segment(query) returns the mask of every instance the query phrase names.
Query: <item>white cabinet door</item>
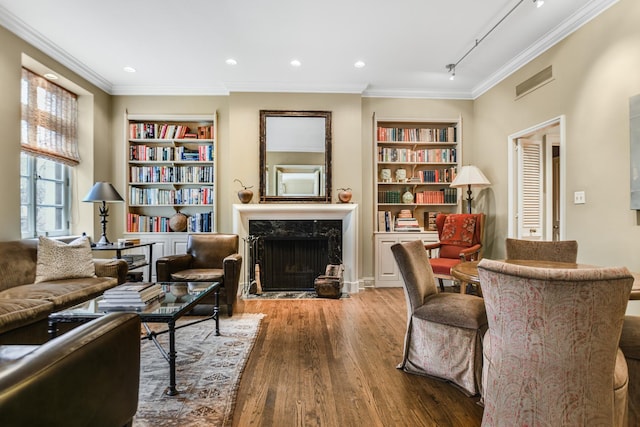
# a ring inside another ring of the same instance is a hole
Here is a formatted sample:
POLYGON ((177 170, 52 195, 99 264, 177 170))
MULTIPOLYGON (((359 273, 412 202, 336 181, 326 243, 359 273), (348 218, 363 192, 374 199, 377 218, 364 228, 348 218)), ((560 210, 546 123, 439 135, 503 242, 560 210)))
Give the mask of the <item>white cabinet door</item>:
POLYGON ((398 287, 403 285, 403 281, 391 249, 394 244, 407 242, 421 239, 424 243, 437 241, 437 233, 433 232, 425 232, 417 233, 375 233, 375 287, 398 287))

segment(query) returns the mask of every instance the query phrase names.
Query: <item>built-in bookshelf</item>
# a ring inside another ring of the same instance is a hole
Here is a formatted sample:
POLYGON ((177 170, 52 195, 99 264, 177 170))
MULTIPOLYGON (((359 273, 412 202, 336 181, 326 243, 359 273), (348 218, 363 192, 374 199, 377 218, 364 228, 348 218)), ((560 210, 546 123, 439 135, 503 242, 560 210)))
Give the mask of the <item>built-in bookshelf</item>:
POLYGON ((429 215, 438 212, 454 212, 458 210, 459 200, 457 189, 448 187, 455 177, 461 157, 461 130, 460 119, 446 120, 378 118, 374 115, 375 177, 375 232, 393 232, 396 219, 400 211, 410 211, 419 224, 421 231, 429 230, 429 215))
POLYGON ((181 116, 177 115, 130 115, 126 117, 127 194, 126 199, 126 233, 203 233, 216 231, 216 123, 216 115, 181 116), (178 212, 185 216, 175 217, 178 212))
POLYGON ((374 195, 375 274, 376 286, 402 286, 402 281, 390 249, 395 243, 420 239, 426 242, 438 241, 434 218, 439 212, 450 213, 459 211, 459 195, 457 190, 449 186, 455 177, 461 161, 462 137, 461 118, 440 120, 379 117, 375 114, 373 118, 374 152, 374 195))

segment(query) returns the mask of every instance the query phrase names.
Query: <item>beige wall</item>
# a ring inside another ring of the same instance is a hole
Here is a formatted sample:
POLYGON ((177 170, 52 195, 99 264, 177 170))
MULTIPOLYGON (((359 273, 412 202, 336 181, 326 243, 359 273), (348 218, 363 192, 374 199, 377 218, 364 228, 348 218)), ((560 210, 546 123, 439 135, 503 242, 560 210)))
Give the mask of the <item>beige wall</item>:
MULTIPOLYGON (((0 240, 20 239, 21 235, 20 228, 20 187, 19 183, 20 129, 20 85, 22 61, 22 55, 25 54, 63 78, 73 82, 83 90, 79 102, 79 113, 88 119, 81 125, 80 146, 81 165, 74 169, 74 184, 72 190, 73 196, 82 200, 96 180, 111 180, 113 167, 111 128, 111 103, 112 97, 0 26, 0 115, 0 129, 2 129, 0 168, 3 177, 0 181, 0 218, 2 225, 0 229, 0 240)), ((84 231, 90 234, 100 234, 100 225, 97 215, 97 207, 89 203, 77 203, 72 213, 72 232, 78 234, 84 231)))
MULTIPOLYGON (((238 179, 255 190, 253 203, 257 202, 259 190, 259 109, 328 110, 333 111, 333 171, 332 200, 336 200, 336 188, 351 187, 354 195, 352 201, 359 204, 360 273, 363 280, 373 276, 373 162, 372 117, 374 112, 380 116, 442 118, 463 117, 463 163, 477 164, 492 182, 492 187, 475 194, 477 206, 488 214, 486 256, 496 258, 504 257, 503 242, 507 232, 507 136, 563 114, 567 125, 566 173, 567 205, 566 238, 579 240, 579 261, 594 264, 621 264, 639 272, 640 221, 635 211, 629 210, 629 153, 628 98, 640 92, 640 26, 640 4, 635 0, 621 0, 606 12, 474 101, 366 98, 353 94, 232 93, 228 96, 108 96, 0 27, 0 94, 0 125, 3 130, 4 155, 0 157, 0 169, 5 177, 18 176, 20 54, 24 52, 66 75, 95 95, 92 152, 87 160, 91 171, 82 177, 88 180, 111 180, 121 192, 125 193, 124 112, 154 114, 195 114, 218 113, 218 231, 232 231, 231 205, 237 203, 238 179), (515 101, 514 86, 549 65, 553 65, 555 81, 515 101), (573 205, 573 191, 586 190, 587 204, 573 205)), ((0 239, 19 238, 19 185, 16 179, 0 179, 0 217, 4 226, 0 231, 0 239)), ((109 237, 113 240, 123 233, 124 206, 113 205, 109 225, 109 237)), ((95 220, 94 235, 99 235, 99 223, 95 220)), ((88 217, 96 218, 95 211, 88 217)))
POLYGON ((630 210, 629 139, 629 97, 640 93, 640 3, 636 0, 622 0, 598 17, 474 101, 473 145, 465 145, 465 151, 484 172, 493 185, 483 192, 485 207, 490 219, 488 226, 494 243, 487 256, 499 258, 504 256, 503 242, 507 232, 507 139, 509 135, 560 115, 566 116, 566 238, 579 241, 578 262, 600 265, 624 265, 635 271, 640 271, 640 230, 637 212, 630 210), (553 65, 554 81, 519 99, 515 99, 515 86, 549 65, 553 65), (586 191, 586 205, 573 205, 573 192, 586 191))

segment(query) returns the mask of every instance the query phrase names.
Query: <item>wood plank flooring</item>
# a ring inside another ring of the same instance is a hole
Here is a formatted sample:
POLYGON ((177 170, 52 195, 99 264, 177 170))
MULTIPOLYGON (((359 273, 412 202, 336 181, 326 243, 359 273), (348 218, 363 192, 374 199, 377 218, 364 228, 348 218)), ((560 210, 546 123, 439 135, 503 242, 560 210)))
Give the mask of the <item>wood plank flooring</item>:
POLYGON ((478 398, 469 398, 450 384, 435 379, 408 374, 395 368, 400 361, 406 324, 406 307, 402 288, 369 289, 341 300, 318 299, 302 300, 249 300, 240 302, 237 311, 266 314, 254 348, 244 371, 238 393, 232 426, 413 426, 480 426, 482 408, 476 404, 478 398))

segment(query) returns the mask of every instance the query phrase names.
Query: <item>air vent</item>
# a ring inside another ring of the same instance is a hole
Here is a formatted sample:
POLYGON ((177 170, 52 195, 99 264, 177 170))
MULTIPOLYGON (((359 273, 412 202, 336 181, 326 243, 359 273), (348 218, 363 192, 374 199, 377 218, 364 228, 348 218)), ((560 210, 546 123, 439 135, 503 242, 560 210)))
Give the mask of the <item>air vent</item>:
POLYGON ((549 66, 528 79, 524 81, 516 86, 516 98, 520 97, 532 91, 553 80, 552 66, 549 66))

